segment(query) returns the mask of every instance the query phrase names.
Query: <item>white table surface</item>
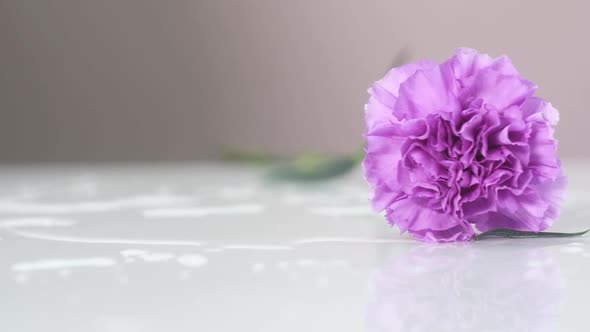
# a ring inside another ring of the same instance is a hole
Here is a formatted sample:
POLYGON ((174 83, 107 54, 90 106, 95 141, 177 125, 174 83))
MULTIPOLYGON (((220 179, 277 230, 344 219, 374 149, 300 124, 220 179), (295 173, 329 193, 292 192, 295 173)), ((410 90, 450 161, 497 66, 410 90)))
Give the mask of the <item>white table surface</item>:
MULTIPOLYGON (((590 238, 493 240, 470 243, 437 245, 414 242, 385 224, 382 216, 373 214, 368 207, 368 189, 359 171, 334 181, 314 185, 278 184, 265 181, 263 169, 213 164, 0 167, 0 331, 119 332, 150 331, 405 331, 588 331, 590 327, 590 238)), ((567 162, 570 185, 563 215, 551 230, 574 231, 590 227, 590 163, 567 162)))

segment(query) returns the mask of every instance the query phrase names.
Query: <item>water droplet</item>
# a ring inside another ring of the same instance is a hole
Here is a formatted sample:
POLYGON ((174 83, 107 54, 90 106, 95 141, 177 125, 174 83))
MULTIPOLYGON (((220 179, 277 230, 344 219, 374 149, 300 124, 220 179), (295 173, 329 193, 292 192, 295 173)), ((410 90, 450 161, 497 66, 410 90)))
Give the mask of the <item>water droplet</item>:
POLYGON ((182 265, 188 267, 193 268, 197 268, 207 264, 208 263, 208 259, 204 256, 195 254, 189 254, 187 255, 182 255, 177 258, 177 262, 182 265))
POLYGON ((263 263, 256 263, 252 265, 252 270, 254 273, 258 273, 263 272, 266 268, 265 264, 263 263))

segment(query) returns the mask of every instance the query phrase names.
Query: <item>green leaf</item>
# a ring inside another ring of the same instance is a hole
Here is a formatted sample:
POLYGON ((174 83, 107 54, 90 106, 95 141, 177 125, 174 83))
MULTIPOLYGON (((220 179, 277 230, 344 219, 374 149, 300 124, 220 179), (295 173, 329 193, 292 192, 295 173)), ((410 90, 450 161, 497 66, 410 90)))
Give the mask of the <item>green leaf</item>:
POLYGON ((487 238, 501 237, 506 238, 551 238, 570 237, 581 236, 585 234, 590 231, 590 229, 584 231, 572 233, 554 232, 539 232, 523 231, 508 229, 500 228, 481 233, 475 237, 475 240, 481 240, 487 238))

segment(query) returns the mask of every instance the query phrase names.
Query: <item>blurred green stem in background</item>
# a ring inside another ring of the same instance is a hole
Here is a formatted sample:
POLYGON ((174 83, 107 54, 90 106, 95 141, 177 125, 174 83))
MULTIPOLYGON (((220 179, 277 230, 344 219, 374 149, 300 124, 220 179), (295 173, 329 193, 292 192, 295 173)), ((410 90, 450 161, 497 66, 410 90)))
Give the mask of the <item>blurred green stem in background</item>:
POLYGON ((318 181, 330 179, 348 173, 358 165, 364 157, 364 149, 360 149, 353 154, 344 156, 334 157, 329 157, 316 153, 307 152, 302 154, 291 160, 285 160, 269 154, 261 152, 249 152, 233 148, 228 148, 222 155, 222 160, 229 162, 271 166, 268 175, 270 179, 276 180, 299 181, 318 181))
POLYGON ((271 170, 270 174, 271 178, 279 180, 308 181, 314 181, 330 179, 342 175, 346 174, 356 167, 360 163, 364 156, 364 150, 360 149, 358 152, 348 156, 332 157, 328 157, 312 153, 305 153, 288 162, 280 164, 271 170))
POLYGON ((248 151, 242 150, 232 147, 224 147, 221 157, 223 161, 230 162, 249 164, 266 165, 279 160, 279 158, 268 153, 263 152, 259 151, 248 151))

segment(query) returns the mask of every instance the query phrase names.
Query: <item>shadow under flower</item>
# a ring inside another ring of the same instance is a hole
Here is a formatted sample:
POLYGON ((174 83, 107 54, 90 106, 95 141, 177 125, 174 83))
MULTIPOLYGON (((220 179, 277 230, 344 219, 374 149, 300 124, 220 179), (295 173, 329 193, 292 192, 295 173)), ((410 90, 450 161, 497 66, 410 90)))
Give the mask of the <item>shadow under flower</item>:
POLYGON ((411 332, 432 331, 500 331, 504 332, 519 331, 554 331, 563 296, 564 283, 558 265, 544 247, 522 247, 496 243, 491 245, 453 244, 437 246, 423 245, 386 260, 382 267, 373 274, 369 282, 369 302, 366 309, 366 326, 368 331, 374 332, 397 331, 411 332))

